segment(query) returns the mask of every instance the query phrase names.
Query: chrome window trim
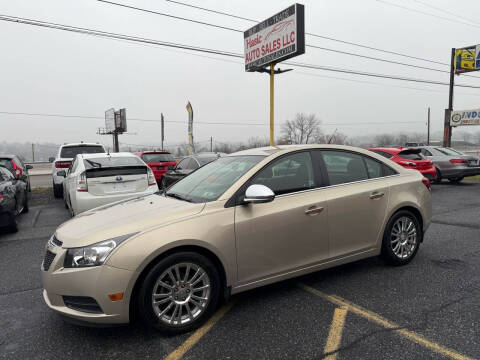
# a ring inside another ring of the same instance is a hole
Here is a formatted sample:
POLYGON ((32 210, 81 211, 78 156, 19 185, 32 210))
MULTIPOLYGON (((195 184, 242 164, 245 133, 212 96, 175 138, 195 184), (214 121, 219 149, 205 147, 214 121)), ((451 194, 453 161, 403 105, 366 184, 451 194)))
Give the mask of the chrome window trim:
POLYGON ((316 190, 326 189, 329 188, 342 186, 346 185, 355 184, 371 181, 382 179, 383 179, 400 176, 402 175, 398 173, 397 174, 380 177, 362 180, 351 182, 339 184, 323 186, 313 188, 285 194, 278 195, 274 198, 278 198, 287 196, 292 195, 299 194, 316 190))

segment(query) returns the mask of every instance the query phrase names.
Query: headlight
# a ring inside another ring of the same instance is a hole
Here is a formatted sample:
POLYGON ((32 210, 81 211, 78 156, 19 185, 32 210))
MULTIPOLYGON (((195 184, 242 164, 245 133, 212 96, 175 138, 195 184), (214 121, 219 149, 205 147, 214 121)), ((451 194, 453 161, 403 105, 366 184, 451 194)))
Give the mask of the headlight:
POLYGON ((100 242, 84 247, 67 249, 67 252, 64 263, 64 268, 70 268, 85 267, 98 266, 103 264, 108 256, 113 250, 114 248, 127 239, 138 233, 132 233, 130 234, 124 235, 100 242))

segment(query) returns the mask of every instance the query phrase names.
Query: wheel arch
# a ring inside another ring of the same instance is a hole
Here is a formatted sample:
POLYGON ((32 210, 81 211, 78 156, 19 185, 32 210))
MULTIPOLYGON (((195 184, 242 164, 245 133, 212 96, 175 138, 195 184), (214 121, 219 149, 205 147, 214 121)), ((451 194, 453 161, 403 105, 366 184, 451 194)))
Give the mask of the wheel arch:
POLYGON ((195 252, 203 255, 213 262, 219 273, 221 283, 222 295, 227 296, 227 279, 225 267, 219 257, 212 251, 203 246, 195 245, 179 245, 179 246, 169 249, 159 254, 149 261, 146 266, 144 266, 139 275, 135 280, 130 296, 129 307, 129 318, 134 319, 136 315, 137 295, 143 280, 152 267, 162 259, 172 254, 180 252, 195 252))
POLYGON ((423 242, 424 224, 424 219, 422 214, 420 210, 416 207, 410 204, 405 204, 407 205, 400 206, 394 210, 388 219, 387 222, 396 214, 401 211, 405 210, 410 212, 415 215, 415 216, 419 222, 420 226, 420 228, 422 231, 422 235, 421 242, 423 242))

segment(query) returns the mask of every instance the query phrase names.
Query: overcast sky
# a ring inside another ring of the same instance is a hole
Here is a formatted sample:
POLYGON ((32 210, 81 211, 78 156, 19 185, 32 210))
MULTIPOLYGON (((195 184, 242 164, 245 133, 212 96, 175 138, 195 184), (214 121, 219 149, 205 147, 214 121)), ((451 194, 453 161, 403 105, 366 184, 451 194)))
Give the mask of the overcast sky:
MULTIPOLYGON (((185 106, 189 99, 194 109, 194 133, 196 141, 207 141, 211 136, 218 141, 241 141, 253 136, 268 137, 269 106, 268 75, 258 73, 245 73, 242 59, 230 59, 217 56, 201 57, 190 52, 111 40, 56 30, 0 21, 0 100, 0 111, 98 116, 103 117, 106 109, 125 107, 130 118, 159 119, 162 111, 167 121, 184 121, 184 123, 166 123, 166 144, 185 142, 187 137, 187 114, 185 106), (256 126, 195 124, 196 122, 249 123, 265 124, 256 126)), ((432 131, 443 129, 443 113, 448 104, 448 87, 363 77, 324 71, 297 68, 276 78, 275 113, 278 135, 282 122, 299 112, 314 113, 323 121, 326 133, 336 128, 350 136, 372 133, 409 131, 426 132, 427 106, 432 108, 432 131), (380 125, 357 125, 378 121, 380 125), (401 124, 408 121, 419 123, 401 124)), ((305 1, 306 32, 450 63, 450 49, 480 43, 480 21, 467 25, 401 9, 375 0, 305 1)), ((241 34, 113 6, 93 0, 0 0, 0 14, 28 18, 234 52, 243 54, 243 38, 241 34)), ((36 117, 0 114, 0 141, 54 142, 97 141, 110 144, 110 137, 96 135, 97 128, 105 125, 103 120, 70 118, 36 117)), ((305 54, 292 60, 306 63, 448 82, 449 74, 406 67, 308 48, 305 54)), ((261 20, 291 5, 291 0, 261 1, 179 0, 184 2, 261 20)), ((160 0, 117 0, 122 3, 244 30, 252 26, 251 22, 208 13, 160 0)), ((160 144, 160 123, 128 121, 128 131, 136 134, 120 136, 120 143, 145 144, 160 144)), ((394 56, 308 36, 305 43, 446 70, 450 67, 394 56)), ((480 2, 472 0, 421 0, 426 3, 473 20, 480 11, 480 2)), ((480 89, 456 88, 454 109, 480 108, 480 89)), ((466 20, 438 11, 413 0, 384 0, 462 22, 466 20)), ((459 76, 456 81, 480 86, 480 79, 459 76)), ((480 127, 470 127, 468 131, 479 131, 480 127)))

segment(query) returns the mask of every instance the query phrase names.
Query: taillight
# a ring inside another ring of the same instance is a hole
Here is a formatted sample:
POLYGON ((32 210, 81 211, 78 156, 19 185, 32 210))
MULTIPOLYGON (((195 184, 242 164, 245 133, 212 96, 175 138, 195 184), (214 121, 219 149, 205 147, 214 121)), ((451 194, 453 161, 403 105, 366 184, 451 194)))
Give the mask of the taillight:
POLYGON ((431 185, 429 179, 425 177, 423 177, 422 180, 422 182, 429 191, 431 191, 431 185))
POLYGON ((0 194, 0 202, 4 201, 3 200, 3 194, 0 194))
POLYGON ((156 182, 156 180, 152 170, 149 167, 147 172, 148 174, 148 185, 151 186, 158 184, 156 182))
POLYGON ((408 161, 401 161, 399 162, 401 165, 408 166, 417 166, 417 163, 408 161))
POLYGON ((82 172, 79 176, 77 183, 77 192, 88 192, 88 186, 85 172, 82 172))
POLYGON ((15 161, 12 160, 12 162, 13 168, 15 172, 15 176, 18 177, 22 174, 22 169, 17 166, 15 162, 15 161))
POLYGON ((450 163, 458 164, 467 163, 467 161, 463 159, 450 159, 450 161, 449 159, 450 163))
POLYGON ((69 168, 70 164, 70 162, 68 161, 58 161, 56 162, 55 163, 55 168, 69 168))

